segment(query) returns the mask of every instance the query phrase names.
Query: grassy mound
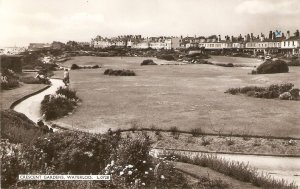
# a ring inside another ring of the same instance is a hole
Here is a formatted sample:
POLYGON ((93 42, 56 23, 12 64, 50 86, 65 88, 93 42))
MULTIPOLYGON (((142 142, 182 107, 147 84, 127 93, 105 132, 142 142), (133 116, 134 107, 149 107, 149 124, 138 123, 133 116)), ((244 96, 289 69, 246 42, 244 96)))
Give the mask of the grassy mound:
POLYGON ((29 144, 34 140, 45 133, 45 132, 46 131, 41 128, 37 127, 37 125, 24 115, 13 110, 3 110, 5 111, 1 111, 1 137, 8 140, 13 143, 25 143, 29 144))
POLYGON ((136 76, 135 72, 130 70, 119 70, 107 69, 104 71, 104 75, 120 76, 136 76))
POLYGON ((287 63, 281 60, 275 60, 277 61, 268 60, 270 61, 266 61, 257 67, 256 73, 259 74, 264 74, 281 73, 285 73, 289 72, 289 69, 287 63))
POLYGON ((143 63, 142 61, 141 66, 146 65, 158 65, 151 59, 145 59, 147 60, 143 60, 143 63))
POLYGON ((286 83, 282 84, 273 84, 267 87, 249 86, 244 87, 240 88, 230 88, 224 93, 229 93, 233 95, 239 94, 245 94, 248 96, 250 96, 258 98, 266 98, 271 99, 278 98, 282 100, 299 100, 299 92, 300 90, 297 88, 293 88, 295 84, 289 83, 286 83))

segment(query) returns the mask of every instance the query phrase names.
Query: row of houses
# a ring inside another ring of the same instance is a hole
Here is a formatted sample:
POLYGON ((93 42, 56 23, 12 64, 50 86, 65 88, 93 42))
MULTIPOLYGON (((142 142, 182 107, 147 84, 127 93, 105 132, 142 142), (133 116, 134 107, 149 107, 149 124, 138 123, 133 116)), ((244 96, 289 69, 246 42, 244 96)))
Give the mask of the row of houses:
POLYGON ((217 36, 215 35, 207 37, 181 37, 154 37, 144 38, 140 35, 136 35, 120 36, 112 38, 106 38, 99 36, 91 40, 91 47, 98 48, 105 48, 114 46, 117 47, 128 47, 136 49, 145 49, 149 48, 156 49, 174 49, 199 48, 204 49, 210 51, 237 51, 250 52, 254 54, 262 53, 265 54, 272 54, 281 52, 287 54, 300 55, 300 41, 299 30, 297 30, 292 37, 288 30, 286 37, 284 33, 278 32, 280 35, 276 34, 272 31, 269 32, 269 36, 267 37, 263 34, 257 35, 259 36, 254 36, 253 33, 243 36, 241 35, 237 37, 231 36, 232 37, 226 36, 222 39, 220 35, 217 36))

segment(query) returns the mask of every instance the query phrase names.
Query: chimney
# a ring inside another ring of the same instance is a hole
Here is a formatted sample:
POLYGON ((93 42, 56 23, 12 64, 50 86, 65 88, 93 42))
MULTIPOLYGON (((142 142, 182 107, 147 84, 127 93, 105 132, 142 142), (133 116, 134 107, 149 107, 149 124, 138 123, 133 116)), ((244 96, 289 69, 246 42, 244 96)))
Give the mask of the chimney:
POLYGON ((251 33, 251 40, 253 40, 253 37, 254 39, 253 33, 251 33))
POLYGON ((230 42, 233 42, 234 37, 232 36, 231 35, 230 42))
POLYGON ((290 31, 287 31, 287 39, 291 38, 290 37, 290 31))
POLYGON ((221 40, 221 35, 218 35, 218 42, 222 41, 221 40))
POLYGON ((272 40, 275 40, 276 36, 274 31, 272 34, 272 40))
POLYGON ((265 38, 263 33, 261 33, 261 36, 260 41, 264 41, 265 38))
POLYGON ((271 30, 269 33, 269 39, 273 39, 273 32, 271 30))
POLYGON ((295 37, 300 37, 300 34, 298 28, 295 33, 295 37))

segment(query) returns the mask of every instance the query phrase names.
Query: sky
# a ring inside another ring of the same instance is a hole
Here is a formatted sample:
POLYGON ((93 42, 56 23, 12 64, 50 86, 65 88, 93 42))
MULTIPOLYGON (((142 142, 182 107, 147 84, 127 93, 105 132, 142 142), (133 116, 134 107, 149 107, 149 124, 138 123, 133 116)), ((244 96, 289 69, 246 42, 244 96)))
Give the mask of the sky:
POLYGON ((223 39, 225 35, 244 35, 252 32, 256 35, 263 33, 267 35, 270 30, 280 30, 286 33, 287 29, 294 33, 296 29, 300 29, 300 0, 0 0, 0 46, 28 46, 29 43, 37 43, 41 42, 48 43, 55 41, 67 42, 69 40, 73 40, 83 42, 90 42, 91 39, 98 35, 109 37, 121 35, 138 34, 145 36, 198 36, 221 35, 223 39))

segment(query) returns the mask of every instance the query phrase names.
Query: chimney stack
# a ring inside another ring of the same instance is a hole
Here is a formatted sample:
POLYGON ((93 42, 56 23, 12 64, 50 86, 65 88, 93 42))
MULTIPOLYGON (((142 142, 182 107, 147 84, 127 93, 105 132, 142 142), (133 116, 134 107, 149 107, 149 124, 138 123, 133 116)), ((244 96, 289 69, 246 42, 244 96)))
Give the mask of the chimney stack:
POLYGON ((269 39, 273 39, 273 32, 271 30, 269 33, 269 39))
POLYGON ((291 38, 290 37, 290 31, 287 31, 287 39, 291 38))
POLYGON ((232 36, 231 35, 230 42, 233 42, 234 37, 232 36))
POLYGON ((221 40, 221 35, 218 35, 218 42, 222 41, 221 40))
POLYGON ((276 36, 274 31, 272 34, 272 40, 275 40, 276 36))
POLYGON ((298 28, 295 33, 295 37, 300 37, 300 34, 298 28))

